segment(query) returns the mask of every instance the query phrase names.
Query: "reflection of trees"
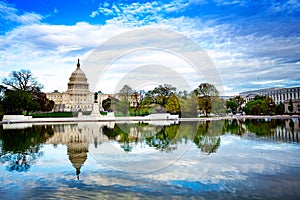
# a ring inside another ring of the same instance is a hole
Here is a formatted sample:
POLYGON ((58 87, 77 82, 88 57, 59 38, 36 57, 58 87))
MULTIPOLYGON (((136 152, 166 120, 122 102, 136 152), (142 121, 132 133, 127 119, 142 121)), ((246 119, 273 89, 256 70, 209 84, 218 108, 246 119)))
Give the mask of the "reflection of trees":
POLYGON ((242 135, 246 133, 246 130, 241 121, 234 119, 232 120, 225 120, 224 124, 223 133, 229 133, 231 134, 242 135))
POLYGON ((54 133, 52 128, 49 124, 49 126, 32 126, 31 128, 21 129, 11 129, 3 130, 3 127, 1 125, 0 132, 0 138, 2 142, 1 163, 8 162, 9 164, 7 168, 9 171, 13 171, 13 170, 21 172, 22 171, 27 171, 30 167, 30 162, 43 155, 39 152, 41 144, 45 143, 47 139, 51 137, 54 133))
POLYGON ((114 130, 116 129, 114 128, 112 129, 106 126, 104 126, 102 130, 103 130, 103 134, 105 135, 110 139, 114 139, 118 136, 118 132, 114 130))
POLYGON ((14 171, 14 170, 19 172, 26 171, 30 168, 30 166, 27 162, 26 158, 26 154, 24 153, 16 153, 18 154, 9 155, 11 156, 7 157, 9 159, 10 163, 10 165, 6 168, 10 171, 14 171))
POLYGON ((194 139, 194 143, 201 149, 201 151, 208 153, 212 153, 216 152, 216 151, 220 145, 220 139, 221 141, 220 135, 221 137, 224 121, 206 121, 204 122, 199 124, 198 126, 197 133, 194 139))
POLYGON ((211 122, 202 122, 200 125, 199 122, 181 122, 181 124, 174 124, 166 126, 160 127, 151 126, 143 124, 118 124, 112 129, 103 126, 103 133, 111 139, 117 140, 122 143, 121 148, 125 151, 131 151, 133 142, 137 143, 141 138, 145 138, 145 141, 148 146, 153 147, 161 151, 171 151, 176 149, 177 143, 192 141, 203 151, 209 153, 216 151, 220 144, 220 136, 222 132, 224 121, 215 121, 211 122))
POLYGON ((39 150, 40 144, 44 143, 47 139, 51 137, 54 133, 52 128, 50 124, 45 126, 33 126, 29 128, 23 129, 10 129, 4 130, 1 126, 0 131, 0 138, 3 142, 2 147, 4 151, 16 153, 17 152, 24 152, 33 148, 37 148, 37 152, 39 150))
POLYGON ((251 132, 256 134, 258 136, 270 136, 275 134, 277 125, 275 120, 267 121, 259 119, 251 120, 247 119, 245 122, 245 123, 247 130, 251 132))
MULTIPOLYGON (((245 121, 245 124, 248 131, 249 132, 254 134, 262 140, 272 141, 285 142, 299 142, 299 131, 295 131, 295 127, 298 127, 293 123, 299 123, 297 120, 293 121, 293 119, 269 119, 265 118, 267 119, 260 119, 250 120, 250 119, 245 121)), ((251 138, 251 133, 250 136, 251 138)))
POLYGON ((173 140, 175 137, 178 131, 179 127, 179 125, 175 124, 173 124, 169 126, 164 126, 161 130, 154 135, 150 137, 146 138, 146 142, 150 147, 154 147, 159 150, 163 150, 170 151, 175 149, 174 144, 176 144, 176 141, 173 140))
POLYGON ((182 142, 183 139, 186 144, 188 140, 194 141, 193 140, 197 132, 197 130, 198 122, 194 121, 191 121, 187 122, 181 122, 179 129, 176 136, 173 140, 177 142, 182 142))
POLYGON ((132 143, 137 143, 141 137, 141 133, 140 129, 141 127, 135 124, 125 123, 124 123, 115 124, 115 125, 113 129, 109 128, 106 126, 103 127, 103 134, 107 136, 110 139, 116 140, 121 143, 122 143, 121 147, 124 151, 128 152, 132 150, 132 143))

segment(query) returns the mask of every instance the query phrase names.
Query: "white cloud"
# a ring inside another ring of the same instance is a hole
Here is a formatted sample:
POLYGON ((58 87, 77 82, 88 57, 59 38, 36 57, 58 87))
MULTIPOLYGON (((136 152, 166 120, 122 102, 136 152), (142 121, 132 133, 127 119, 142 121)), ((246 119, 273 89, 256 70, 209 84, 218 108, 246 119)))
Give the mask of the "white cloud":
MULTIPOLYGON (((16 21, 22 25, 0 36, 0 71, 1 77, 11 71, 21 68, 30 68, 32 72, 39 76, 39 80, 45 85, 45 91, 51 91, 55 89, 62 91, 66 89, 68 79, 71 73, 75 69, 77 57, 81 59, 83 68, 86 60, 96 47, 114 36, 136 28, 148 28, 153 27, 178 32, 198 44, 210 57, 218 70, 225 85, 225 92, 231 94, 238 90, 259 86, 268 87, 274 85, 297 84, 299 71, 300 37, 296 35, 290 36, 275 35, 272 31, 262 34, 258 34, 254 32, 242 32, 235 24, 225 23, 218 23, 218 19, 206 20, 196 17, 192 18, 180 15, 166 18, 166 12, 178 12, 196 4, 205 4, 205 1, 184 1, 178 0, 163 5, 158 2, 134 3, 126 4, 106 3, 100 4, 99 8, 91 13, 89 17, 96 17, 101 14, 109 18, 104 25, 92 25, 86 22, 79 22, 74 25, 54 25, 44 24, 40 22, 43 18, 40 14, 26 13, 20 14, 18 10, 0 1, 0 17, 12 21, 16 21), (259 85, 257 79, 258 75, 260 78, 259 85), (55 76, 56 82, 52 81, 55 76)), ((120 51, 130 41, 133 47, 137 43, 141 43, 139 36, 116 41, 112 43, 113 47, 111 51, 120 51)), ((148 60, 142 55, 130 60, 122 60, 123 64, 139 64, 144 63, 148 60)), ((175 67, 178 72, 189 77, 193 81, 197 81, 193 73, 186 68, 175 67)), ((124 73, 122 68, 114 68, 114 74, 107 76, 112 77, 124 73)), ((154 64, 163 63, 164 59, 170 61, 167 57, 158 56, 154 64)), ((150 34, 148 38, 154 41, 159 41, 156 35, 150 34)), ((105 58, 109 60, 111 53, 107 48, 105 58)), ((103 88, 111 86, 114 81, 110 80, 103 88)), ((289 0, 288 4, 297 7, 297 3, 289 0)), ((217 1, 225 5, 229 1, 217 1)), ((59 12, 55 8, 54 13, 59 12)), ((170 43, 170 47, 176 43, 170 43)), ((239 2, 230 2, 236 4, 239 2)))
POLYGON ((82 65, 92 49, 95 48, 105 40, 113 35, 111 33, 117 34, 124 30, 114 25, 102 26, 92 25, 85 23, 78 23, 72 26, 58 25, 37 24, 20 26, 9 32, 5 35, 0 35, 0 42, 3 46, 1 44, 0 51, 1 58, 0 61, 1 79, 9 74, 12 70, 29 69, 37 76, 39 81, 45 86, 44 91, 47 92, 57 89, 60 91, 66 90, 68 79, 72 71, 76 69, 77 58, 81 59, 82 65))
POLYGON ((100 12, 94 11, 90 14, 90 17, 94 18, 95 17, 100 14, 98 13, 100 12))
POLYGON ((9 5, 4 3, 5 2, 0 2, 0 18, 10 21, 14 23, 27 24, 32 24, 41 22, 39 21, 43 18, 41 15, 34 13, 30 13, 18 14, 18 10, 13 7, 9 5))

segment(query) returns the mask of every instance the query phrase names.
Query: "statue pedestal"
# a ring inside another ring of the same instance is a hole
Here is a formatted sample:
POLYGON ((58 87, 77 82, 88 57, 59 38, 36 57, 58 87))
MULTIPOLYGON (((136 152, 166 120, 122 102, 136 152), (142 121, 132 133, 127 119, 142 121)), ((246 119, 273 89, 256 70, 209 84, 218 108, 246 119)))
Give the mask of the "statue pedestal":
POLYGON ((98 103, 94 103, 93 106, 91 114, 91 116, 101 116, 100 112, 99 111, 99 104, 98 103))

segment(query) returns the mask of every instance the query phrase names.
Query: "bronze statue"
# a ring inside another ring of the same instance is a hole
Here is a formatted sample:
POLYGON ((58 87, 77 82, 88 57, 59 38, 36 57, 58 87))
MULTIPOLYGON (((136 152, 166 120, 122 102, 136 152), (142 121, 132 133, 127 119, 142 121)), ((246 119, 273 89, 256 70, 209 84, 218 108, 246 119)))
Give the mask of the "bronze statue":
POLYGON ((98 92, 95 92, 94 95, 94 103, 99 103, 97 102, 98 96, 98 92))

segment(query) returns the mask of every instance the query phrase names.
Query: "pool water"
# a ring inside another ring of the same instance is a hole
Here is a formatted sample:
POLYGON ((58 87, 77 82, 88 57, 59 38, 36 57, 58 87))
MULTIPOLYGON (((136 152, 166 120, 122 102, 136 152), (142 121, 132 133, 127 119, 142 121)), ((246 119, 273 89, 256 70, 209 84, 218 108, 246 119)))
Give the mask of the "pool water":
POLYGON ((84 198, 93 199, 172 199, 242 199, 300 199, 300 171, 299 118, 282 120, 230 120, 170 123, 163 122, 149 123, 129 123, 100 122, 61 124, 31 124, 5 125, 1 126, 0 143, 1 156, 0 165, 0 199, 80 199, 84 198))

